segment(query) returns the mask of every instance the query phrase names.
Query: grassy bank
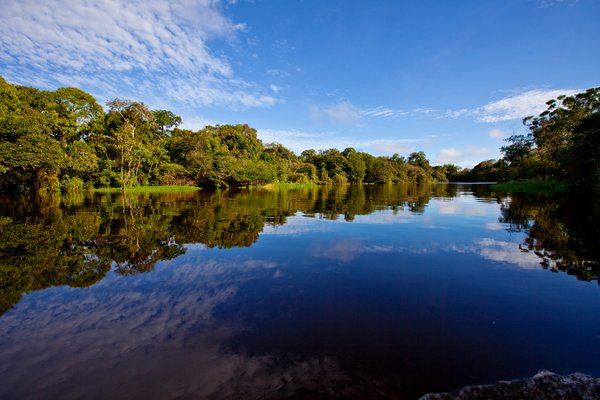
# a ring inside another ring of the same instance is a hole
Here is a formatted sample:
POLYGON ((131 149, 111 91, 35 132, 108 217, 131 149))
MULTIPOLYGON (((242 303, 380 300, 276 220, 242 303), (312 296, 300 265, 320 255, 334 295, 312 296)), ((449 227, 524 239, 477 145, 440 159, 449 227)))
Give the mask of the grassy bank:
POLYGON ((574 185, 568 182, 562 181, 529 180, 523 180, 521 181, 512 181, 500 183, 491 186, 492 189, 499 191, 519 192, 528 193, 542 192, 551 193, 559 193, 572 191, 574 189, 574 185))
MULTIPOLYGON (((197 191, 201 189, 196 186, 135 186, 133 187, 127 187, 126 190, 127 193, 165 193, 184 192, 197 191)), ((94 189, 91 191, 98 193, 119 193, 123 190, 120 188, 100 188, 98 189, 94 189)))
POLYGON ((270 190, 287 189, 311 188, 314 188, 318 186, 317 184, 311 183, 272 183, 263 185, 258 186, 254 186, 257 188, 270 190))

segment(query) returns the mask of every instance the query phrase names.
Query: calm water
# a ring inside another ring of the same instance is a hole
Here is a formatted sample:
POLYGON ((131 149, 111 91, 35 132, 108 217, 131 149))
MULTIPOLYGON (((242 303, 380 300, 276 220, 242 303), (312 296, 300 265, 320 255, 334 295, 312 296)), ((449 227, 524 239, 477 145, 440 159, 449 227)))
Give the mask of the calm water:
POLYGON ((600 376, 600 213, 598 200, 585 196, 508 196, 490 191, 487 186, 434 185, 421 187, 379 186, 324 188, 289 191, 252 191, 132 196, 111 195, 39 200, 2 200, 0 209, 0 398, 111 398, 215 398, 415 398, 427 392, 454 389, 466 385, 531 376, 542 368, 561 373, 580 371, 600 376))

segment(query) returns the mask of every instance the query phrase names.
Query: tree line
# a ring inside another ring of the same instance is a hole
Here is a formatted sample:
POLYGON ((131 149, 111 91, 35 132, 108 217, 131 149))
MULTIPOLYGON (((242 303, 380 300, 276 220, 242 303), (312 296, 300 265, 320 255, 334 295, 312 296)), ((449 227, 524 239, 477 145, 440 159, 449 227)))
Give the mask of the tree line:
POLYGON ((503 156, 500 160, 485 160, 469 170, 463 170, 452 176, 450 180, 477 181, 510 181, 530 179, 567 181, 580 186, 600 189, 600 86, 571 96, 562 95, 548 101, 546 110, 536 117, 530 116, 522 120, 528 131, 524 134, 515 134, 506 139, 508 144, 500 148, 503 156))
POLYGON ((7 193, 74 191, 90 188, 125 187, 143 185, 196 185, 202 187, 226 188, 280 182, 325 184, 358 182, 369 183, 447 181, 442 167, 432 167, 423 152, 415 152, 406 157, 377 157, 352 149, 306 150, 299 156, 278 143, 263 143, 257 136, 256 130, 244 124, 208 126, 198 131, 179 129, 182 119, 169 110, 151 110, 141 102, 119 99, 108 101, 106 112, 90 94, 76 88, 61 88, 55 91, 45 91, 30 87, 10 84, 0 77, 0 190, 7 193))
POLYGON ((414 152, 405 157, 395 154, 391 157, 371 155, 351 148, 319 150, 309 149, 298 155, 278 143, 263 143, 257 136, 256 130, 244 124, 207 126, 197 131, 178 128, 183 119, 169 110, 151 110, 143 102, 117 99, 108 102, 106 111, 90 94, 76 88, 60 88, 55 91, 44 91, 32 87, 10 84, 0 77, 0 191, 6 193, 77 191, 85 189, 150 185, 193 185, 204 187, 226 188, 279 182, 324 184, 471 181, 499 181, 530 178, 570 180, 587 185, 600 185, 599 106, 600 87, 572 96, 563 96, 548 102, 548 110, 537 117, 526 118, 529 134, 511 136, 500 160, 486 160, 469 170, 451 164, 432 166, 423 151, 414 152))

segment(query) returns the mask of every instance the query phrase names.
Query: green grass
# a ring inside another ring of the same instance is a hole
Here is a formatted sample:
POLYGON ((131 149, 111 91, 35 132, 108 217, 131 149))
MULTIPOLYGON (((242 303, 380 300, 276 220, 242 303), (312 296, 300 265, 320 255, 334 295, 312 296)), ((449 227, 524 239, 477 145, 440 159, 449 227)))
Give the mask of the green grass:
POLYGON ((549 193, 559 193, 572 191, 574 189, 574 185, 568 182, 562 181, 529 180, 522 180, 520 181, 512 181, 500 183, 491 186, 492 189, 499 191, 519 192, 528 193, 544 192, 549 193))
POLYGON ((271 183, 269 184, 261 185, 255 187, 262 189, 267 189, 271 190, 280 189, 287 189, 310 188, 314 188, 318 186, 317 184, 311 183, 271 183))
MULTIPOLYGON (((133 187, 127 187, 126 190, 127 193, 165 193, 184 192, 197 191, 201 188, 194 186, 135 186, 133 187)), ((98 189, 93 189, 92 192, 103 193, 119 193, 122 191, 121 188, 100 188, 98 189)))

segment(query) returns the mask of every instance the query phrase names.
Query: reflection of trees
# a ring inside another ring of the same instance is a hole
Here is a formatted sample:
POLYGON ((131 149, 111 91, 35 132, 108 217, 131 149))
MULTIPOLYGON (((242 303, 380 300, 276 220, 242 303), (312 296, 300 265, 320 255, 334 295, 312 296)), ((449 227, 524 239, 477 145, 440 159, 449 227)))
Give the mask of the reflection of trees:
POLYGON ((579 279, 588 281, 600 279, 600 244, 598 240, 600 236, 600 208, 597 200, 592 197, 578 196, 565 196, 557 197, 529 194, 513 195, 510 201, 501 206, 502 216, 500 221, 510 224, 510 230, 527 232, 527 236, 520 247, 522 251, 531 251, 541 258, 540 264, 545 268, 555 271, 563 271, 575 276, 579 279))
POLYGON ((428 185, 404 184, 396 184, 392 185, 362 185, 340 186, 321 186, 313 192, 314 203, 303 209, 308 215, 318 213, 329 219, 336 219, 342 214, 346 220, 351 221, 358 215, 367 215, 378 209, 388 208, 397 211, 406 209, 415 213, 422 213, 430 198, 432 187, 428 185))
POLYGON ((89 286, 105 275, 110 268, 110 263, 95 256, 92 249, 100 220, 98 215, 88 214, 62 215, 58 212, 41 217, 29 216, 17 221, 9 217, 3 217, 0 223, 0 312, 4 311, 20 300, 22 293, 57 285, 68 285, 78 287, 89 286))
POLYGON ((284 225, 288 217, 300 211, 307 215, 317 215, 334 220, 341 216, 350 222, 358 215, 365 215, 379 209, 406 210, 416 213, 423 213, 433 191, 435 196, 451 196, 455 193, 443 186, 436 187, 411 185, 349 185, 345 186, 327 186, 295 190, 181 193, 153 195, 113 194, 66 197, 8 200, 0 201, 0 312, 7 310, 20 299, 23 293, 58 285, 82 287, 91 285, 103 278, 112 266, 118 274, 128 275, 152 270, 158 261, 172 259, 186 252, 183 243, 201 243, 209 247, 226 248, 252 245, 258 238, 265 225, 284 225))
POLYGON ((209 247, 227 248, 252 245, 257 239, 267 221, 272 224, 284 224, 286 217, 293 213, 290 208, 282 208, 277 201, 277 197, 271 196, 257 196, 247 191, 237 193, 216 191, 211 193, 201 193, 196 199, 196 203, 174 218, 173 231, 179 242, 186 243, 200 242, 209 247))

